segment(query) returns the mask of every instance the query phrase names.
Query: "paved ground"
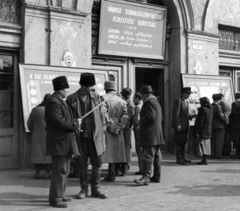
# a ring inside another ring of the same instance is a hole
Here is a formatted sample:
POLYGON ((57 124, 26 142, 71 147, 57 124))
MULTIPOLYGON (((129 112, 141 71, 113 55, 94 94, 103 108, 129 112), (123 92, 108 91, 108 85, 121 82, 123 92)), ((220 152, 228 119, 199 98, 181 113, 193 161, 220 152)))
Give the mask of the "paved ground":
MULTIPOLYGON (((65 210, 90 211, 118 211, 122 210, 127 211, 218 211, 240 211, 240 160, 227 158, 219 160, 210 160, 208 166, 196 166, 197 158, 190 156, 194 162, 187 166, 182 166, 175 164, 175 155, 164 153, 162 165, 162 180, 160 184, 153 183, 148 186, 136 186, 133 182, 134 179, 140 177, 133 174, 137 169, 137 163, 134 156, 130 171, 128 175, 124 177, 118 177, 115 183, 101 182, 102 190, 108 192, 109 197, 104 200, 89 197, 83 200, 74 199, 65 210)), ((49 207, 47 200, 49 188, 49 180, 32 180, 33 170, 9 170, 7 171, 0 171, 0 211, 41 210, 62 210, 55 208, 49 207)), ((67 195, 72 197, 80 191, 78 179, 73 178, 69 180, 68 186, 66 191, 67 195)), ((104 165, 103 175, 106 174, 107 165, 104 165)))

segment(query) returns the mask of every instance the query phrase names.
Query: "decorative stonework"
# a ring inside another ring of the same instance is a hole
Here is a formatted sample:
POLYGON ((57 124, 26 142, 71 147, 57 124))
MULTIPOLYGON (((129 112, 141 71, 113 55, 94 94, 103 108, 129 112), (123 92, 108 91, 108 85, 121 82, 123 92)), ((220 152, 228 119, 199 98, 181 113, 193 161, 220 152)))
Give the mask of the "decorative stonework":
POLYGON ((20 10, 20 1, 18 0, 0 0, 0 22, 8 23, 19 24, 20 10))

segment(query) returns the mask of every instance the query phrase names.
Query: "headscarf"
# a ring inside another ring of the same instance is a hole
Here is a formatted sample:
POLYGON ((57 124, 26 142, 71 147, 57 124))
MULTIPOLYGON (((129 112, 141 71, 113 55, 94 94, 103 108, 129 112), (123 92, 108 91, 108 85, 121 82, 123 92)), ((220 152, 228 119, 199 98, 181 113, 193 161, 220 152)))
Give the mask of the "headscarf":
POLYGON ((47 101, 49 100, 52 95, 48 93, 49 94, 45 94, 43 101, 37 106, 45 106, 47 101))
POLYGON ((207 97, 203 97, 199 99, 201 100, 200 101, 201 107, 206 107, 212 110, 212 107, 208 98, 207 97))

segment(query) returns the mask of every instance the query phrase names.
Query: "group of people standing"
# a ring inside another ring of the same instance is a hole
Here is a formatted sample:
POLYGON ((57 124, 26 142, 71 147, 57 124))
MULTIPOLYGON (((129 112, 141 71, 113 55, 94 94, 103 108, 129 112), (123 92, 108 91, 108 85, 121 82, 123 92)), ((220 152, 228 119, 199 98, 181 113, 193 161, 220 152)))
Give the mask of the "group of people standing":
MULTIPOLYGON (((160 146, 164 144, 162 128, 162 109, 150 85, 143 85, 140 92, 135 93, 131 102, 130 97, 133 91, 129 88, 124 88, 118 95, 116 82, 112 81, 105 81, 104 86, 106 93, 103 97, 92 91, 92 87, 96 84, 94 74, 82 72, 79 83, 81 87, 74 93, 69 95, 69 86, 66 76, 60 76, 52 79, 54 94, 47 94, 41 104, 32 110, 28 122, 29 131, 33 131, 33 138, 39 138, 40 122, 42 129, 46 129, 46 145, 40 147, 46 147, 46 160, 35 159, 31 161, 35 164, 36 173, 33 178, 38 179, 42 168, 46 170, 45 178, 51 178, 49 197, 49 204, 54 207, 66 208, 71 198, 65 196, 65 191, 70 170, 70 162, 74 158, 78 171, 81 190, 76 196, 77 199, 83 199, 89 195, 89 182, 91 182, 91 196, 103 199, 107 198, 107 194, 100 191, 101 167, 103 163, 108 163, 108 173, 103 181, 114 182, 120 171, 121 177, 125 175, 131 161, 131 128, 133 128, 139 170, 136 174, 143 176, 133 181, 138 185, 147 185, 151 182, 160 183, 161 179, 161 155, 160 146), (89 181, 88 174, 88 164, 92 165, 92 175, 89 181), (52 166, 48 165, 52 161, 52 166)), ((191 91, 191 87, 184 87, 182 91, 181 97, 174 101, 171 127, 175 130, 176 156, 176 164, 185 165, 192 161, 185 159, 185 146, 188 140, 189 120, 196 117, 193 133, 197 138, 203 154, 203 158, 199 165, 207 165, 207 156, 211 155, 215 158, 221 158, 225 134, 225 126, 228 125, 231 131, 230 137, 234 144, 237 153, 240 153, 240 131, 237 126, 240 122, 240 93, 236 94, 236 101, 231 105, 225 100, 221 94, 214 94, 212 105, 207 97, 200 98, 200 107, 197 115, 190 115, 188 101, 191 91)), ((39 153, 35 150, 34 154, 39 153)))
MULTIPOLYGON (((109 163, 108 174, 104 179, 105 181, 114 182, 120 171, 122 176, 125 175, 131 161, 131 128, 133 128, 135 137, 137 152, 139 159, 139 171, 135 173, 143 176, 139 179, 133 181, 139 185, 147 185, 151 182, 160 182, 161 166, 161 158, 160 145, 164 144, 162 130, 161 126, 162 122, 162 114, 160 105, 154 95, 151 86, 142 86, 141 92, 134 94, 133 101, 129 100, 132 93, 131 88, 124 88, 118 95, 117 90, 116 83, 112 81, 107 81, 104 83, 105 95, 100 96, 91 89, 95 84, 95 76, 91 73, 82 73, 80 79, 79 83, 81 87, 74 93, 69 95, 69 85, 66 76, 59 76, 52 80, 54 93, 47 98, 43 102, 45 109, 41 109, 41 113, 46 113, 41 117, 46 120, 43 125, 46 129, 46 154, 51 160, 51 179, 49 197, 49 204, 54 207, 67 208, 67 203, 73 199, 65 196, 65 192, 68 176, 70 172, 70 162, 74 158, 78 171, 81 190, 76 196, 77 199, 84 199, 89 193, 89 187, 88 183, 91 182, 91 196, 103 199, 107 198, 107 194, 100 191, 100 187, 101 169, 102 163, 109 163), (87 174, 89 164, 92 164, 92 175, 90 181, 87 174), (152 165, 154 166, 154 174, 151 179, 152 165)), ((32 125, 32 119, 35 119, 33 114, 35 109, 33 109, 30 115, 28 123, 30 131, 38 130, 38 127, 32 125)), ((38 179, 40 174, 36 167, 36 173, 33 178, 38 179)), ((46 169, 46 177, 50 178, 48 169, 46 169)), ((40 160, 32 162, 36 164, 40 164, 40 160)))
POLYGON ((193 130, 193 134, 195 138, 198 142, 200 149, 202 153, 202 160, 196 164, 201 165, 207 165, 207 157, 210 156, 213 158, 222 158, 224 151, 224 143, 226 148, 230 148, 229 143, 225 144, 227 139, 233 142, 234 147, 236 151, 236 157, 239 157, 240 143, 240 131, 239 127, 240 119, 240 93, 236 93, 235 97, 236 101, 231 104, 224 97, 223 93, 213 94, 212 97, 213 102, 212 105, 207 97, 203 97, 199 99, 200 103, 200 107, 198 110, 198 114, 190 115, 188 102, 187 98, 188 99, 192 92, 190 87, 183 88, 181 97, 174 101, 172 127, 175 130, 176 156, 176 164, 186 165, 192 161, 185 159, 185 146, 187 142, 188 138, 189 126, 189 120, 192 120, 192 118, 196 117, 195 124, 193 130))

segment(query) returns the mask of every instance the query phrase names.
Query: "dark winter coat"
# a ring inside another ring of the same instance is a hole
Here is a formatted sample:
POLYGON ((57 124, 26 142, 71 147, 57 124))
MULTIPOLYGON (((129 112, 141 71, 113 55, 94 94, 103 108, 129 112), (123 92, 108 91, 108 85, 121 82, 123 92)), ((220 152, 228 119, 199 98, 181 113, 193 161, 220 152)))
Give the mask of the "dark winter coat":
POLYGON ((194 131, 192 132, 196 135, 199 135, 199 138, 206 139, 210 139, 212 136, 212 127, 213 111, 212 107, 211 107, 209 99, 205 97, 201 98, 200 99, 201 106, 198 110, 198 113, 194 127, 194 131))
MULTIPOLYGON (((93 124, 94 122, 93 129, 93 138, 98 156, 102 154, 105 150, 106 149, 105 140, 105 135, 104 130, 106 130, 106 122, 105 118, 106 114, 106 108, 104 108, 104 103, 103 105, 93 111, 92 115, 93 117, 93 124)), ((68 96, 66 101, 70 108, 72 112, 73 116, 73 118, 80 118, 83 116, 81 110, 78 109, 81 108, 81 104, 79 98, 79 90, 74 93, 68 96)), ((93 92, 90 92, 91 104, 91 109, 94 109, 97 105, 101 103, 102 101, 100 97, 97 93, 93 92)), ((80 131, 77 131, 77 137, 78 141, 82 141, 80 139, 80 131)), ((81 150, 80 148, 80 152, 81 154, 81 150)))
POLYGON ((145 100, 142 107, 140 114, 140 121, 139 121, 141 129, 140 132, 140 147, 147 147, 159 145, 164 145, 165 143, 164 142, 162 128, 162 114, 161 107, 157 100, 155 96, 151 96, 145 100))
POLYGON ((79 154, 79 148, 77 142, 75 131, 79 128, 78 120, 72 118, 71 112, 67 105, 59 95, 53 94, 48 101, 45 108, 46 126, 46 134, 47 140, 46 151, 47 155, 55 155, 53 156, 62 155, 66 155, 79 154))
POLYGON ((227 121, 222 111, 222 109, 220 105, 215 103, 212 103, 213 113, 212 129, 213 130, 220 129, 224 128, 224 124, 225 125, 227 121))
POLYGON ((46 129, 45 114, 45 106, 37 106, 32 109, 27 122, 28 129, 32 132, 31 143, 31 163, 47 164, 51 164, 52 163, 51 156, 46 156, 46 132, 45 127, 46 129))
POLYGON ((232 108, 229 118, 229 128, 230 132, 240 132, 240 102, 239 100, 232 103, 232 108))
POLYGON ((189 129, 189 109, 188 102, 185 102, 185 101, 182 97, 174 101, 174 105, 172 113, 172 120, 171 127, 176 130, 178 126, 181 126, 181 130, 184 131, 188 131, 189 129))

